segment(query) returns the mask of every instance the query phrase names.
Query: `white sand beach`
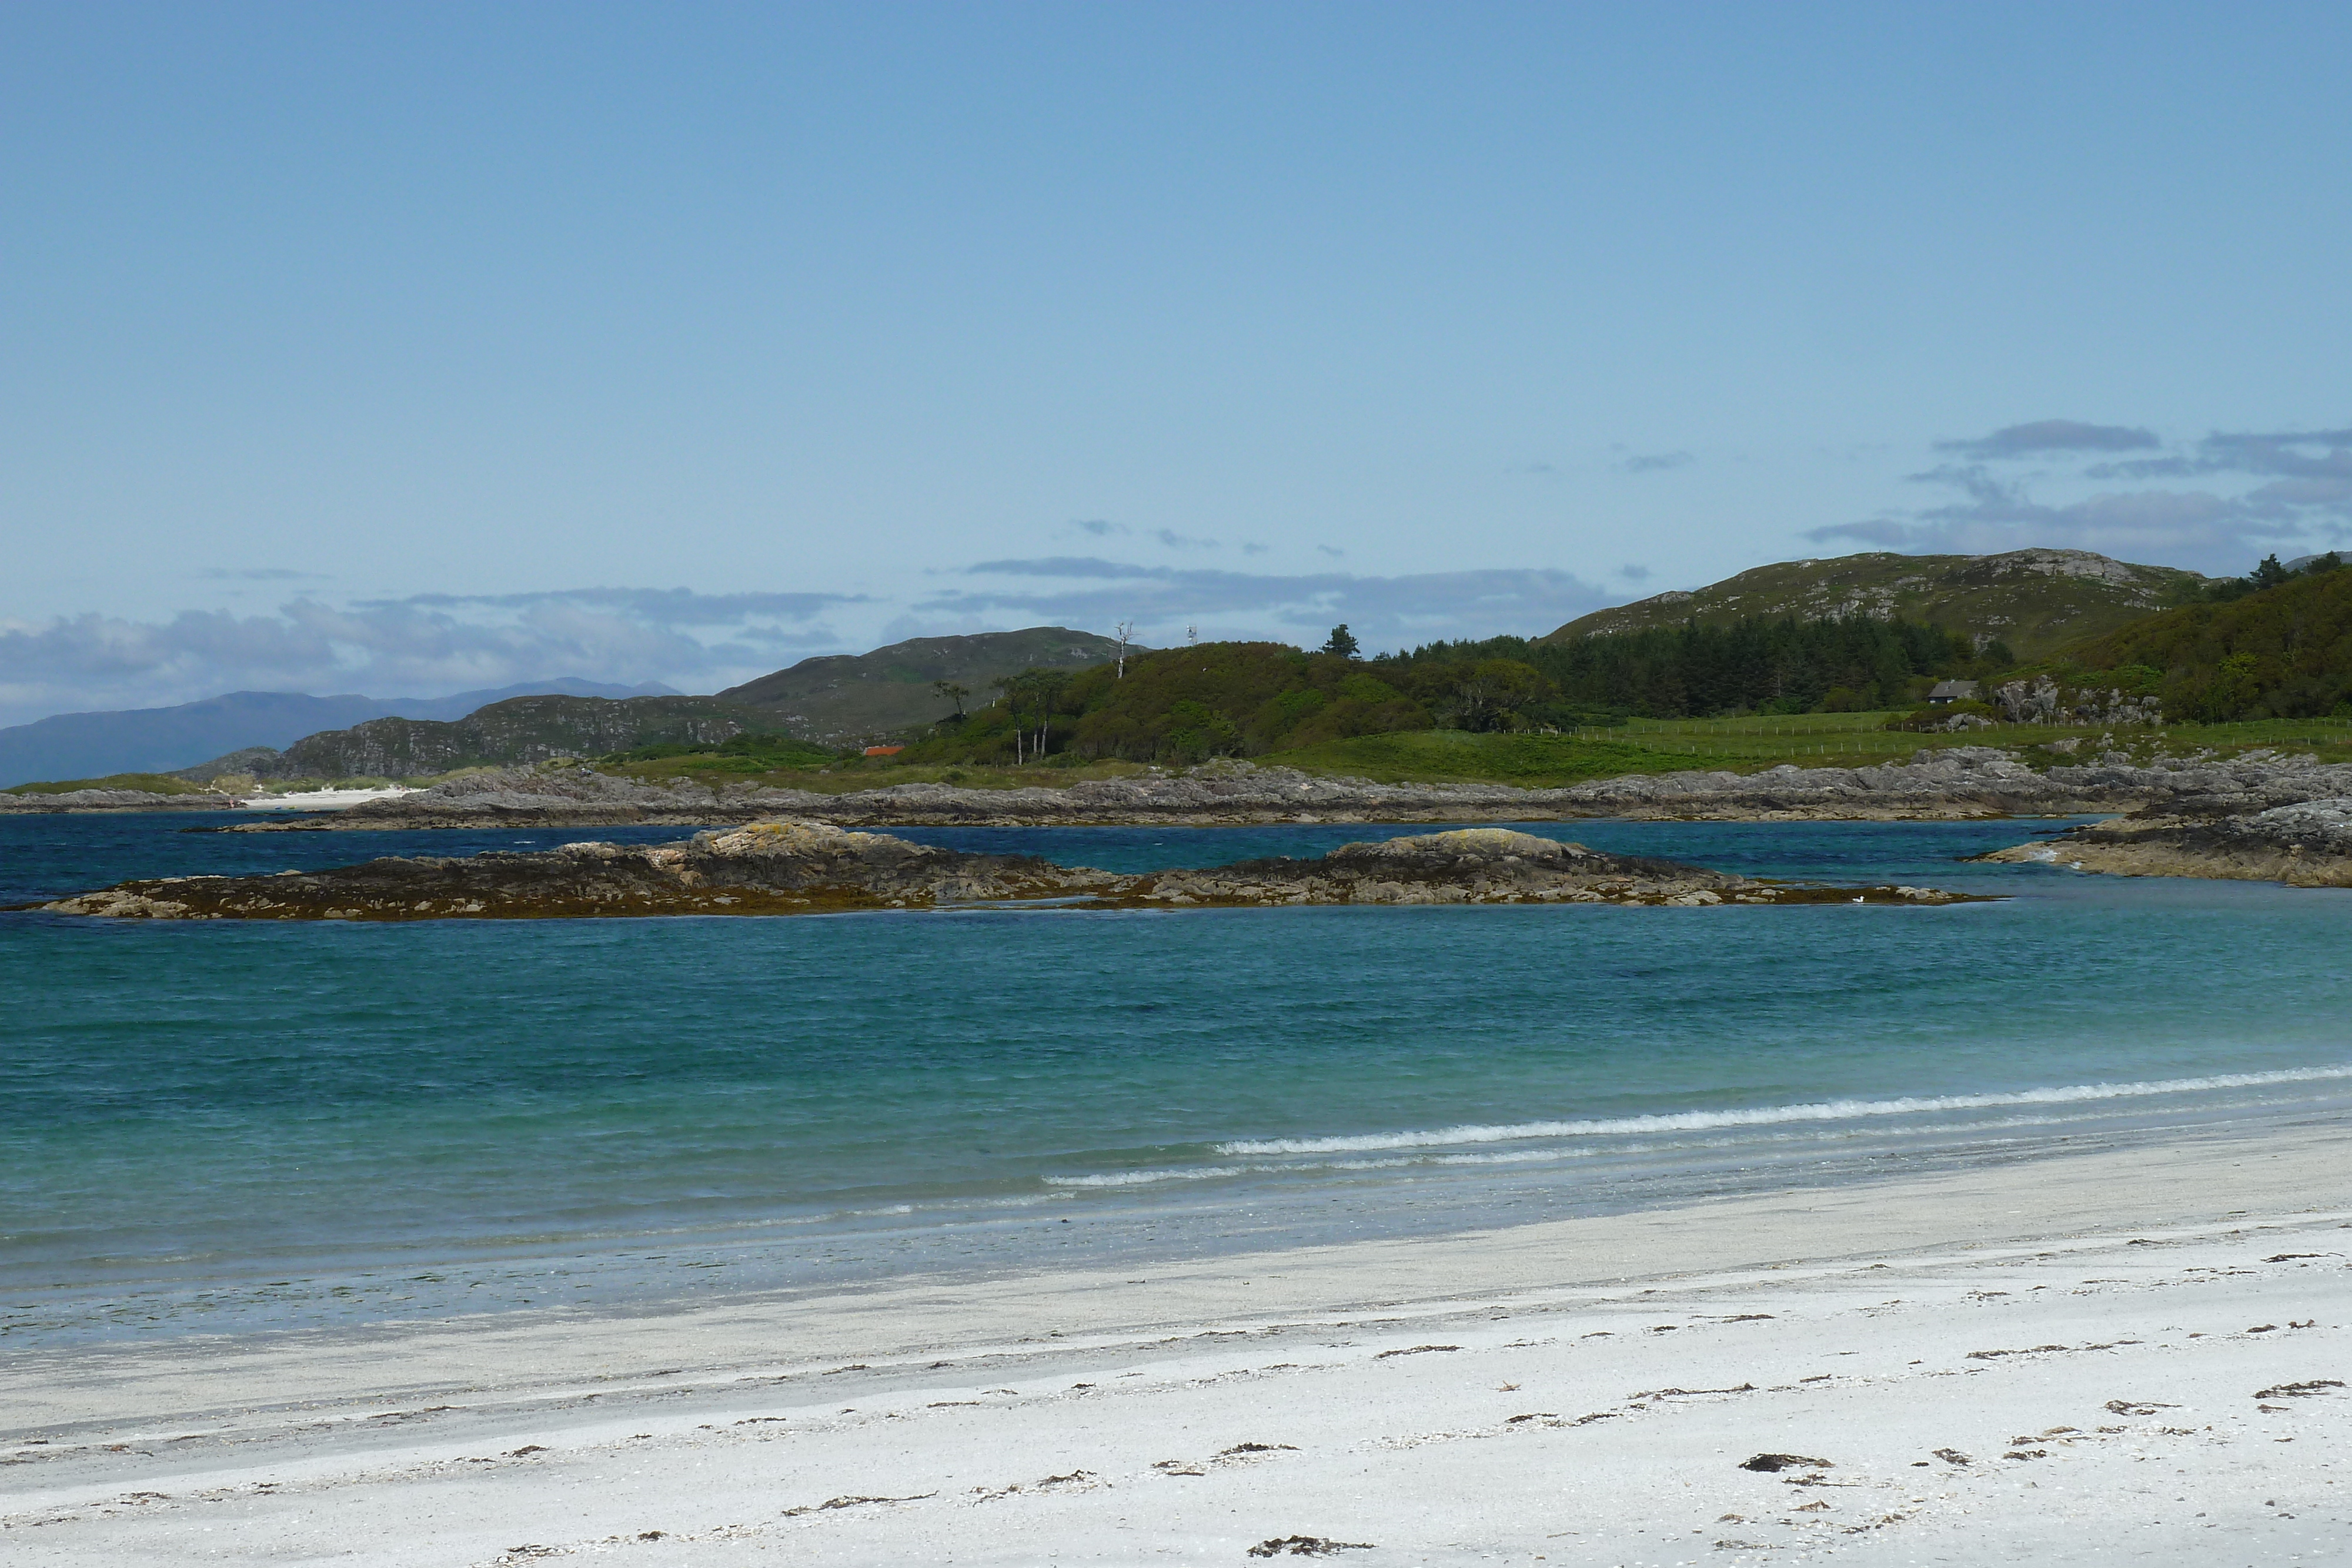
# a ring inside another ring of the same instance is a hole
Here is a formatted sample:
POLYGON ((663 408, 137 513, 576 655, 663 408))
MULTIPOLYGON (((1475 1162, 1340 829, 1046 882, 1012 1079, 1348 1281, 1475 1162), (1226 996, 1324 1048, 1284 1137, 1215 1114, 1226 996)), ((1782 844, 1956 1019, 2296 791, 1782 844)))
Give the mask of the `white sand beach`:
POLYGON ((1252 1253, 1107 1274, 1084 1268, 962 1283, 920 1279, 820 1294, 721 1298, 638 1312, 520 1312, 436 1324, 19 1354, 1 1372, 0 1554, 12 1563, 811 1564, 1213 1563, 1316 1553, 1344 1563, 2282 1563, 2352 1558, 2351 1164, 2337 1129, 2305 1128, 1436 1239, 1252 1253))
POLYGON ((238 809, 255 810, 341 810, 372 801, 394 799, 415 793, 415 789, 396 786, 384 788, 331 789, 284 793, 257 793, 239 799, 238 809))

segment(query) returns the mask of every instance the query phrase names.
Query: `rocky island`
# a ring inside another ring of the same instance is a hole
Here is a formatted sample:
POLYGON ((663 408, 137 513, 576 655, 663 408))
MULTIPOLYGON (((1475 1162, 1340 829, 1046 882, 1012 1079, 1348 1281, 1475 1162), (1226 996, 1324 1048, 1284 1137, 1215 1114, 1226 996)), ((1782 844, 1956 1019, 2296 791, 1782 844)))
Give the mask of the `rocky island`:
POLYGON ((1937 905, 1960 896, 1921 887, 1840 887, 1762 882, 1663 860, 1616 855, 1503 829, 1474 829, 1344 845, 1318 859, 1259 859, 1211 869, 1130 874, 1062 866, 1034 856, 970 853, 807 821, 769 821, 648 847, 583 841, 544 852, 488 852, 469 857, 387 857, 337 870, 259 876, 198 876, 131 882, 40 906, 56 915, 164 919, 394 920, 794 914, 1056 904, 1099 908, 1231 907, 1313 904, 1595 904, 1682 906, 1848 903, 1937 905))
POLYGON ((2338 796, 2240 810, 2188 809, 2176 806, 2151 807, 2134 814, 2071 829, 2041 842, 2011 846, 1980 858, 1995 862, 2060 864, 2077 870, 2119 875, 2187 877, 2273 881, 2302 887, 2352 887, 2352 798, 2338 796))

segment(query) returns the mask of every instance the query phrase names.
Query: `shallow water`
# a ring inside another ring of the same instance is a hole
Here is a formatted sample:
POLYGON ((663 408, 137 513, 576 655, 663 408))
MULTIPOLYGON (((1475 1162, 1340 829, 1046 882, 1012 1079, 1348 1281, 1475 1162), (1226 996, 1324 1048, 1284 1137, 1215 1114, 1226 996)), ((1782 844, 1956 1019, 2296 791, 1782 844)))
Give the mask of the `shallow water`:
MULTIPOLYGON (((1016 1266, 1495 1223, 2338 1113, 2351 1098, 2352 897, 2254 884, 2092 878, 2057 868, 1957 863, 2052 824, 1689 824, 1584 821, 1531 831, 1758 875, 1933 884, 2008 895, 2004 903, 1943 907, 1622 909, 1602 906, 902 914, 824 917, 381 925, 110 923, 0 915, 0 1327, 20 1341, 437 1314, 530 1303, 647 1300, 692 1288, 810 1284, 920 1267, 1016 1266)), ((390 852, 465 853, 597 837, 654 841, 680 831, 188 834, 184 817, 0 819, 0 903, 147 875, 320 867, 390 852)), ((1241 829, 907 830, 907 837, 1129 871, 1299 852, 1409 830, 1305 826, 1241 829)))

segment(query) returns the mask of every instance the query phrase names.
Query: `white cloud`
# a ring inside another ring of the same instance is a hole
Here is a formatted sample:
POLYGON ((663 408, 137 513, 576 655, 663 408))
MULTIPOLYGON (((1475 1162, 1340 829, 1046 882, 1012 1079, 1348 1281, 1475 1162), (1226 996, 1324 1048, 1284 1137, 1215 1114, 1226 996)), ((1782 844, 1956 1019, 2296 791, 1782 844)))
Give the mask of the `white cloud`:
POLYGON ((2072 472, 2042 473, 2033 484, 2075 492, 2066 499, 2044 501, 2029 493, 2028 482, 1994 470, 1994 461, 2030 456, 2162 448, 2163 442, 2145 429, 2052 421, 2007 428, 1976 440, 1938 442, 1937 448, 1979 459, 1941 465, 1910 478, 1954 492, 1943 504, 1811 529, 1807 537, 1819 541, 1847 539, 1929 553, 1987 553, 2035 546, 2082 549, 2131 560, 2186 566, 2218 574, 2242 574, 2263 554, 2305 540, 2342 538, 2352 532, 2352 430, 2213 434, 2162 455, 2099 461, 2072 472), (2148 481, 2191 477, 2206 481, 2197 487, 2149 487, 2148 481), (2097 488, 2120 479, 2148 487, 2097 488))
POLYGON ((156 622, 89 613, 0 628, 0 722, 13 723, 60 711, 167 705, 241 688, 417 697, 566 675, 632 685, 652 680, 698 691, 772 669, 803 651, 836 647, 840 640, 818 617, 852 597, 828 594, 701 595, 682 590, 590 589, 503 595, 426 595, 337 607, 302 597, 260 615, 193 610, 156 622))

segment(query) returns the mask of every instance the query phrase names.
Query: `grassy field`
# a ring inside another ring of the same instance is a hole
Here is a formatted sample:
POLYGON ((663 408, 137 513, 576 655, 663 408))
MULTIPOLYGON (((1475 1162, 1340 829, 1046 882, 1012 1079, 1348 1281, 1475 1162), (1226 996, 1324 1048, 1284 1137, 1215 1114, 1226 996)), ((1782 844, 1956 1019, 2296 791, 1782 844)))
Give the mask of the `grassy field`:
MULTIPOLYGON (((1908 760, 1917 750, 1983 744, 2014 750, 2033 766, 2077 760, 2096 750, 2103 731, 2074 727, 2006 726, 1959 735, 1926 735, 1885 729, 1885 713, 1857 713, 1769 719, 1652 720, 1560 736, 1432 731, 1365 737, 1264 757, 1258 761, 1324 775, 1351 775, 1383 781, 1486 780, 1531 787, 1556 787, 1606 777, 1699 768, 1748 773, 1789 762, 1801 767, 1853 767, 1908 760), (2074 756, 2049 750, 2049 742, 2080 742, 2074 756)), ((2115 731, 2115 746, 2141 762, 2158 753, 2179 757, 2204 751, 2226 757, 2259 748, 2315 753, 2326 761, 2352 761, 2352 721, 2284 720, 2115 731)))

